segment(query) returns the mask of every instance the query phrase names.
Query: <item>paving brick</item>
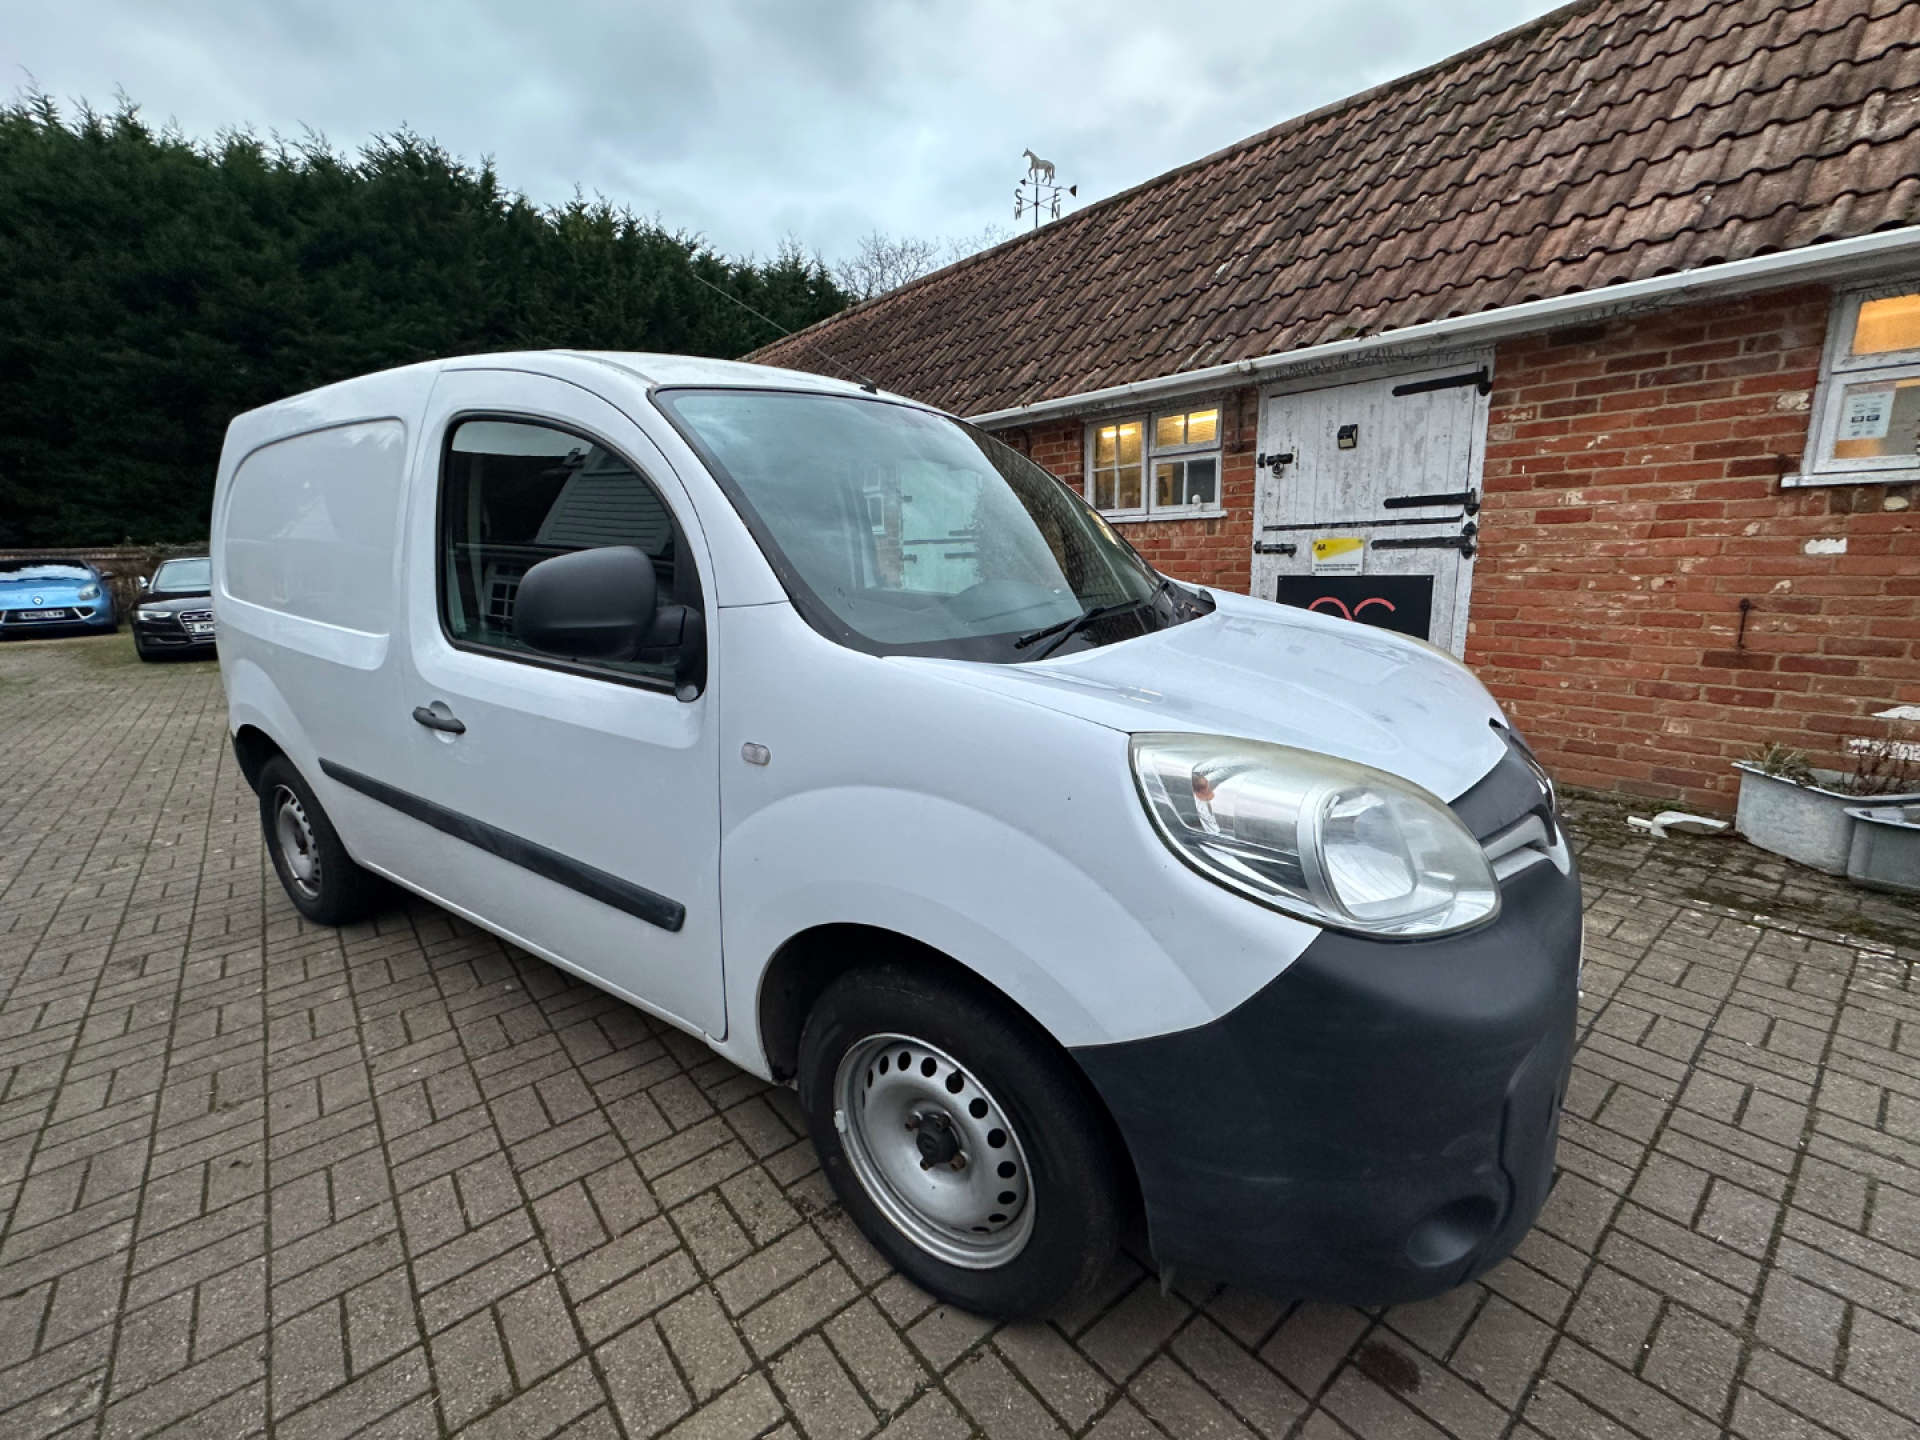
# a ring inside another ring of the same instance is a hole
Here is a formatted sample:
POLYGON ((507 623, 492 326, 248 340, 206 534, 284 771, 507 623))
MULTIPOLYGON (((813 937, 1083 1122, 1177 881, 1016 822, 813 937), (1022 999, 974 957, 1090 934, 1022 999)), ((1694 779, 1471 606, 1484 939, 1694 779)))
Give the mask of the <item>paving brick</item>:
POLYGON ((1675 1304, 1670 1304, 1661 1320, 1640 1373, 1642 1378, 1705 1415, 1717 1416, 1726 1405, 1740 1359, 1741 1345, 1737 1336, 1675 1304))
POLYGON ((507 1364, 505 1352, 491 1314, 483 1311, 436 1335, 431 1342, 433 1369, 440 1404, 448 1425, 457 1428, 507 1398, 513 1391, 513 1378, 507 1364))
POLYGON ((1846 1383, 1920 1426, 1920 1334, 1869 1311, 1859 1311, 1855 1315, 1848 1342, 1847 1355, 1842 1377, 1846 1383))
POLYGON ((752 1435, 771 1426, 782 1414, 781 1406, 766 1379, 757 1373, 741 1380, 668 1432, 673 1440, 731 1440, 735 1437, 752 1435))
POLYGON ((1846 1302, 1785 1272, 1775 1271, 1767 1277, 1755 1330, 1762 1341, 1785 1354, 1830 1376, 1835 1370, 1847 1309, 1846 1302))
POLYGON ((800 1335, 819 1326, 860 1293, 852 1277, 837 1261, 829 1261, 744 1316, 741 1329, 754 1353, 764 1358, 778 1352, 800 1335))
POLYGON ((677 1250, 596 1295, 577 1310, 579 1325, 589 1342, 594 1344, 658 1310, 662 1306, 699 1283, 698 1272, 683 1251, 677 1250))
POLYGON ((1348 1307, 1308 1304, 1297 1307, 1259 1353, 1261 1358, 1305 1396, 1317 1395, 1370 1324, 1365 1315, 1348 1307))
POLYGON ((1039 1401, 1019 1381, 1015 1375, 992 1351, 982 1350, 970 1354, 955 1365, 948 1377, 948 1388, 977 1426, 992 1440, 1064 1440, 1065 1432, 1039 1401))
POLYGON ((808 1440, 858 1440, 876 1429, 876 1418, 824 1339, 816 1335, 797 1343, 770 1366, 774 1383, 808 1440))
POLYGON ((937 1391, 922 1396, 885 1427, 881 1434, 883 1440, 962 1440, 971 1433, 972 1428, 946 1396, 937 1391))
POLYGON ((656 1328, 648 1322, 632 1327, 596 1351, 614 1403, 629 1433, 642 1436, 653 1436, 692 1409, 693 1400, 673 1365, 666 1346, 656 1328))
POLYGON ((717 1275, 751 1253, 755 1247, 718 1192, 707 1192, 685 1202, 672 1212, 671 1220, 705 1274, 717 1275))
POLYGON ((497 1307, 498 1322, 518 1384, 526 1388, 575 1358, 582 1348, 558 1286, 551 1276, 546 1276, 500 1301, 497 1307))
POLYGON ((1006 1326, 995 1334, 993 1344, 1015 1371, 1068 1426, 1077 1430, 1105 1405, 1113 1389, 1104 1376, 1084 1359, 1052 1326, 1040 1321, 1006 1326))
POLYGON ((923 1359, 937 1371, 944 1371, 992 1330, 990 1322, 954 1307, 941 1304, 933 1307, 906 1329, 908 1338, 923 1359))
POLYGON ((864 1391, 883 1413, 898 1412, 930 1379, 926 1370, 872 1301, 861 1300, 841 1311, 825 1327, 826 1336, 864 1391))
POLYGON ((1302 1396, 1244 1350, 1231 1336, 1203 1318, 1183 1329, 1174 1341, 1173 1352, 1194 1376, 1225 1403, 1243 1421, 1269 1440, 1279 1440, 1305 1413, 1307 1406, 1302 1396))
POLYGON ((1558 1384, 1601 1412, 1615 1416, 1639 1434, 1664 1440, 1711 1440, 1719 1428, 1715 1423, 1682 1407, 1666 1394, 1569 1339, 1555 1348, 1546 1371, 1558 1384))
POLYGON ((1847 1440, 1911 1440, 1913 1421, 1853 1391, 1833 1383, 1791 1361, 1762 1350, 1753 1353, 1743 1379, 1770 1400, 1803 1416, 1819 1416, 1821 1424, 1847 1440))
POLYGON ((1187 1303, 1174 1296, 1162 1294, 1158 1285, 1150 1281, 1136 1286, 1125 1298, 1079 1338, 1081 1349, 1114 1380, 1123 1381, 1136 1371, 1170 1337, 1191 1311, 1187 1303))
POLYGON ((1567 1320, 1567 1332, 1624 1368, 1637 1371, 1649 1346, 1662 1303, 1660 1293, 1611 1268, 1602 1265, 1594 1270, 1567 1320))
POLYGON ((698 1401, 705 1402, 739 1377, 750 1367, 749 1355, 710 1288, 702 1288, 687 1294, 660 1313, 657 1324, 698 1401))
POLYGON ((332 1440, 354 1434, 431 1392, 432 1384, 424 1351, 416 1349, 386 1363, 304 1409, 276 1423, 275 1440, 332 1440))

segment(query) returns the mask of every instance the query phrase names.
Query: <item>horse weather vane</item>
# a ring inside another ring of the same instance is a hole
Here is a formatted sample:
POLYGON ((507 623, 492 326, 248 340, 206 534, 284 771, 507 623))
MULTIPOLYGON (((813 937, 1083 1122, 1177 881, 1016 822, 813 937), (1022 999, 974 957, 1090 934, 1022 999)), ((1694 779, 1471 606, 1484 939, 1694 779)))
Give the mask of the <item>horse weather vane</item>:
POLYGON ((1062 186, 1056 182, 1056 168, 1053 162, 1041 158, 1029 149, 1022 152, 1029 163, 1028 173, 1016 184, 1014 215, 1016 222, 1031 213, 1033 229, 1037 229, 1043 217, 1050 220, 1058 219, 1062 213, 1062 196, 1077 197, 1077 185, 1062 186))

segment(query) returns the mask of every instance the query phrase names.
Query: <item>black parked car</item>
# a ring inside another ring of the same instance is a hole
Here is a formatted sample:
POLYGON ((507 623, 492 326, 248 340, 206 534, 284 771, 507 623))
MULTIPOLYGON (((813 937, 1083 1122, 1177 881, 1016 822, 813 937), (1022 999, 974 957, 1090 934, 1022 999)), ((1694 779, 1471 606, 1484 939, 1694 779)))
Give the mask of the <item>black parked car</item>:
POLYGON ((213 654, 215 647, 214 621, 211 603, 211 562, 207 556, 171 559, 160 565, 150 582, 142 581, 143 594, 133 613, 133 634, 136 651, 142 660, 154 660, 165 654, 213 654))

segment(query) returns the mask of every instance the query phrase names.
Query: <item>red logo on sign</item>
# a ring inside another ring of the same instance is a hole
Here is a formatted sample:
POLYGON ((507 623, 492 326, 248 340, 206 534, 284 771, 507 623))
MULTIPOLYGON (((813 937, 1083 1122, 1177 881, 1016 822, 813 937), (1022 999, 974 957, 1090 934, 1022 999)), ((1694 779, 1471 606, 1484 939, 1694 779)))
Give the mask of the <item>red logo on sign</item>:
POLYGON ((1398 608, 1391 602, 1383 597, 1370 597, 1360 601, 1350 609, 1342 600, 1332 596, 1323 596, 1306 606, 1309 610, 1321 610, 1323 606, 1335 609, 1344 618, 1355 620, 1367 607, 1377 605, 1384 606, 1390 614, 1398 608))

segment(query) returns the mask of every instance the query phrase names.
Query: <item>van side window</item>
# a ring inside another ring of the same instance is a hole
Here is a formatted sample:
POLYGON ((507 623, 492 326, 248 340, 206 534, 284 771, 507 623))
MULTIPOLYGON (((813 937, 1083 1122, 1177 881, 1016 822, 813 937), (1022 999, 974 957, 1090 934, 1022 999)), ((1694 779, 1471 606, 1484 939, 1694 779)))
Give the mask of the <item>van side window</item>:
MULTIPOLYGON (((629 461, 591 440, 547 425, 501 418, 478 418, 460 421, 450 433, 444 453, 440 500, 440 600, 443 623, 454 642, 530 657, 536 654, 513 636, 513 608, 521 576, 538 561, 575 550, 612 545, 637 545, 654 560, 660 603, 700 607, 699 580, 680 529, 656 488, 629 461)), ((671 684, 674 666, 671 658, 596 663, 594 667, 671 684)))

